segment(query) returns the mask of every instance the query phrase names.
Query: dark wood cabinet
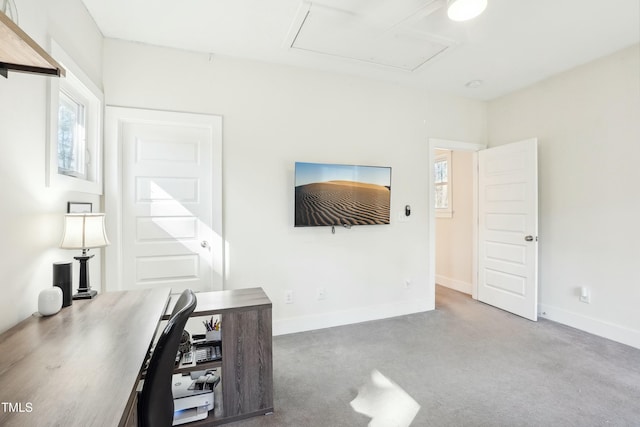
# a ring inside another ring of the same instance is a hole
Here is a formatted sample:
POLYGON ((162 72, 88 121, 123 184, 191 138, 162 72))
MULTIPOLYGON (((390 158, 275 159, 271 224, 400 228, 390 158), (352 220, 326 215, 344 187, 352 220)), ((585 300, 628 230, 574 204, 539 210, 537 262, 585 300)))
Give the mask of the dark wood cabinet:
POLYGON ((223 335, 223 356, 222 363, 224 416, 238 416, 257 413, 273 412, 273 381, 272 368, 271 309, 259 309, 250 311, 230 312, 222 315, 223 335))
MULTIPOLYGON (((222 360, 204 364, 180 367, 177 372, 215 368, 221 371, 221 384, 216 388, 215 402, 216 406, 207 419, 187 424, 187 426, 212 426, 273 412, 272 322, 272 303, 261 288, 245 289, 197 293, 198 304, 191 317, 221 315, 222 360)), ((171 300, 165 316, 167 319, 175 301, 171 300)))

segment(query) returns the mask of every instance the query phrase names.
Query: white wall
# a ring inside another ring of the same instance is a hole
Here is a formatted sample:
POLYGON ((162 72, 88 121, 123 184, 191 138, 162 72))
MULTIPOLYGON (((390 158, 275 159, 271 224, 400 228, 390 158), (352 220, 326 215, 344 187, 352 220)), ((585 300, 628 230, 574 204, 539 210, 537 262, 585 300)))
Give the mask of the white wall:
POLYGON ((436 218, 436 283, 472 295, 473 235, 473 153, 466 151, 451 151, 451 166, 452 204, 453 214, 451 218, 436 218))
POLYGON ((546 80, 526 89, 489 103, 490 146, 531 137, 539 137, 539 194, 540 308, 542 316, 635 346, 640 348, 640 270, 637 265, 640 258, 640 197, 640 168, 637 163, 640 158, 640 44, 546 80), (591 291, 591 305, 579 301, 579 286, 588 286, 591 291))
POLYGON ((223 165, 224 231, 228 246, 225 289, 263 286, 274 303, 274 333, 283 333, 433 309, 433 290, 427 283, 428 254, 427 231, 427 137, 446 135, 466 140, 484 140, 486 136, 486 104, 478 102, 431 95, 391 84, 285 66, 227 58, 187 52, 107 39, 104 46, 104 81, 106 104, 223 115, 223 165), (294 165, 295 161, 328 162, 392 166, 392 224, 387 226, 365 226, 337 230, 333 236, 329 228, 293 228, 294 165), (395 219, 406 204, 413 205, 410 222, 400 223, 395 219), (284 304, 284 290, 294 290, 294 304, 284 304), (326 299, 318 302, 316 294, 319 287, 326 289, 326 299), (405 278, 412 281, 410 289, 404 288, 405 278))
MULTIPOLYGON (((635 46, 489 103, 489 111, 484 103, 413 90, 384 83, 290 67, 216 57, 111 40, 105 40, 103 69, 102 37, 79 0, 64 0, 52 4, 43 0, 19 0, 20 26, 47 50, 53 36, 100 88, 103 73, 108 104, 219 114, 224 115, 224 229, 229 246, 226 288, 263 286, 273 300, 276 332, 294 331, 433 308, 433 291, 427 284, 427 248, 426 141, 428 137, 481 142, 487 140, 487 116, 492 146, 537 135, 540 142, 540 304, 542 315, 640 348, 639 327, 640 272, 637 268, 640 206, 635 193, 640 174, 636 159, 640 158, 640 46, 635 46), (392 220, 407 203, 413 205, 411 222, 338 231, 334 236, 325 228, 293 229, 293 162, 298 160, 389 165, 393 167, 392 220), (589 286, 593 302, 588 305, 578 301, 578 286, 589 286), (295 304, 283 305, 283 291, 294 290, 295 304), (328 299, 316 301, 316 288, 325 287, 328 299), (402 289, 405 278, 413 280, 410 290, 402 289)), ((0 83, 0 143, 4 152, 0 159, 1 202, 0 229, 5 244, 0 253, 0 270, 3 274, 0 303, 0 332, 35 312, 38 291, 51 284, 51 263, 71 259, 73 254, 57 249, 67 201, 90 201, 100 210, 99 196, 61 191, 45 187, 47 77, 13 73, 0 83)), ((100 256, 91 262, 93 287, 100 287, 100 256)))
MULTIPOLYGON (((58 261, 73 261, 72 257, 75 253, 58 249, 67 201, 88 201, 98 208, 100 200, 97 196, 59 191, 45 186, 45 168, 47 132, 47 115, 48 77, 10 72, 8 79, 0 78, 0 145, 2 152, 0 159, 0 180, 2 187, 0 194, 0 234, 4 243, 0 251, 0 270, 2 274, 0 285, 0 332, 5 330, 37 311, 37 295, 43 289, 52 284, 52 263, 58 261)), ((46 50, 50 49, 50 38, 54 38, 84 69, 87 74, 100 86, 102 62, 101 35, 80 0, 65 0, 53 2, 42 0, 17 0, 20 27, 46 50)), ((91 262, 92 286, 100 288, 100 255, 91 262)), ((74 277, 76 288, 78 275, 76 270, 74 277)))

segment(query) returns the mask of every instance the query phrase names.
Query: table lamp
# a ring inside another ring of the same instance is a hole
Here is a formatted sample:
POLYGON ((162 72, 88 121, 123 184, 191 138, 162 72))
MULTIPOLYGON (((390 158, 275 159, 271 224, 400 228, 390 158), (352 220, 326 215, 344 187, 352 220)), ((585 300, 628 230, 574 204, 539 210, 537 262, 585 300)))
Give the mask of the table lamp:
POLYGON ((100 248, 109 245, 110 243, 106 235, 104 219, 105 217, 104 213, 84 213, 80 214, 65 214, 64 231, 60 247, 64 249, 82 249, 82 255, 73 258, 80 262, 79 285, 77 294, 73 295, 73 299, 90 299, 97 295, 97 291, 91 289, 89 275, 88 260, 95 255, 87 255, 88 250, 92 248, 100 248))

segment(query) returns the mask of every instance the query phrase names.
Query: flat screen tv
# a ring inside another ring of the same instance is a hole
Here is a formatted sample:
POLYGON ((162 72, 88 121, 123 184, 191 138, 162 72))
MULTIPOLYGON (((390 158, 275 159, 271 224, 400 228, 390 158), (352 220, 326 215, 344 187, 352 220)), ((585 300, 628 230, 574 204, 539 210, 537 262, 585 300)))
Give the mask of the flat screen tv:
POLYGON ((391 167, 365 166, 295 162, 295 227, 302 227, 311 226, 362 225, 390 224, 390 216, 391 167))

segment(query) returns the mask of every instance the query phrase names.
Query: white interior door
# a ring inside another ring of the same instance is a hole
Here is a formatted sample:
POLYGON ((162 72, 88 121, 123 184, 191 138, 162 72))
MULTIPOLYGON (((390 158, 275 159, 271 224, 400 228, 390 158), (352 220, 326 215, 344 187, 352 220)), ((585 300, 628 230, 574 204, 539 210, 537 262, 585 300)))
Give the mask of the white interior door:
POLYGON ((538 296, 537 265, 538 196, 537 191, 537 139, 529 139, 479 151, 478 156, 478 219, 479 223, 478 252, 478 300, 508 311, 531 320, 537 320, 537 300, 538 296))
POLYGON ((120 155, 120 183, 118 240, 120 251, 121 282, 117 289, 135 289, 155 287, 170 287, 175 293, 187 288, 197 291, 221 289, 221 238, 215 229, 214 209, 214 143, 220 128, 220 117, 158 111, 113 108, 110 115, 111 136, 117 136, 120 155))

